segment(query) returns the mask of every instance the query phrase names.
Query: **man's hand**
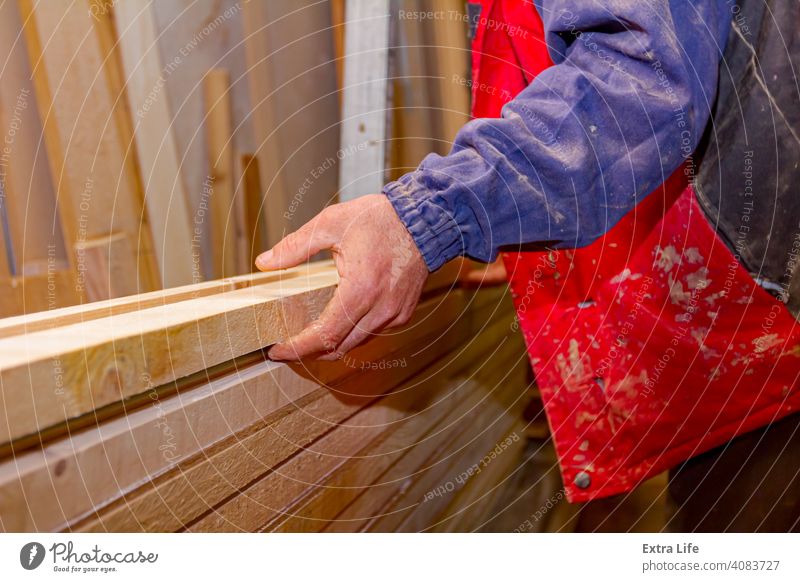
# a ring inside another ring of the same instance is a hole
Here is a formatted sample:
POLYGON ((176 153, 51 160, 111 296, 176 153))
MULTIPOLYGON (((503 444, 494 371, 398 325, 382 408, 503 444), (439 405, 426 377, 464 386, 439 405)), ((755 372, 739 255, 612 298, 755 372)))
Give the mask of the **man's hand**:
POLYGON ((407 323, 413 314, 428 274, 426 265, 415 243, 386 197, 382 195, 368 195, 349 202, 330 206, 297 231, 291 234, 256 259, 256 266, 263 271, 293 267, 322 250, 331 249, 340 279, 338 289, 318 320, 293 337, 272 347, 268 357, 277 360, 294 360, 313 355, 321 355, 319 359, 330 360, 337 359, 378 331, 407 323))

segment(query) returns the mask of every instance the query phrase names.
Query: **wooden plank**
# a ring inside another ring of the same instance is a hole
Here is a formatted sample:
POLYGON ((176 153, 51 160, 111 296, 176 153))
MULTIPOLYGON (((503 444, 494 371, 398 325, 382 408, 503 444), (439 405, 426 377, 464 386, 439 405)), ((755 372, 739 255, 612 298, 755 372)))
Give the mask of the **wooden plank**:
POLYGON ((514 354, 519 350, 511 344, 486 348, 485 344, 493 338, 498 342, 508 335, 508 323, 505 319, 494 323, 490 329, 479 336, 483 345, 469 356, 482 362, 490 362, 488 366, 463 380, 463 391, 474 391, 463 405, 455 408, 447 417, 440 427, 425 435, 424 440, 425 446, 413 448, 383 473, 353 501, 338 514, 333 521, 325 526, 325 531, 359 531, 382 516, 387 506, 413 484, 430 461, 432 450, 448 450, 457 437, 458 431, 454 428, 467 416, 471 416, 484 408, 487 397, 485 385, 477 389, 486 378, 498 377, 509 367, 508 353, 514 354))
POLYGON ((138 285, 135 273, 123 262, 135 252, 127 233, 118 233, 109 236, 76 243, 76 255, 85 272, 84 276, 85 294, 89 301, 106 300, 127 295, 131 289, 136 289, 138 285))
POLYGON ((331 25, 333 30, 334 52, 333 52, 336 66, 337 84, 338 92, 341 106, 341 92, 344 85, 344 65, 345 43, 345 0, 330 0, 331 12, 331 25))
MULTIPOLYGON (((27 48, 22 35, 22 24, 16 2, 2 2, 0 6, 0 54, 3 60, 0 88, 0 125, 2 132, 3 147, 0 156, 0 179, 5 200, 0 201, 0 206, 5 206, 6 231, 15 260, 8 274, 18 276, 29 274, 25 266, 51 260, 57 263, 67 263, 67 255, 56 206, 55 192, 50 174, 47 155, 39 143, 43 130, 35 97, 27 48)), ((0 264, 6 263, 6 254, 2 253, 0 264)), ((78 298, 72 292, 71 298, 74 302, 78 298)))
POLYGON ((245 257, 248 262, 248 268, 251 268, 259 254, 268 248, 263 211, 264 207, 263 190, 261 183, 258 157, 251 154, 241 156, 241 195, 245 212, 245 221, 248 244, 245 257))
MULTIPOLYGON (((426 46, 425 29, 431 25, 413 18, 398 18, 395 24, 397 31, 397 45, 395 63, 396 73, 393 80, 393 101, 391 110, 393 117, 391 144, 390 178, 395 179, 416 168, 425 156, 436 150, 437 142, 437 128, 430 93, 431 48, 426 46)), ((422 13, 426 10, 425 3, 420 0, 399 0, 400 9, 409 14, 422 13)))
MULTIPOLYGON (((195 461, 151 482, 102 513, 97 518, 75 526, 76 531, 171 531, 189 525, 195 520, 263 474, 276 469, 287 459, 405 379, 424 368, 439 352, 431 350, 415 358, 410 358, 406 351, 390 357, 408 358, 409 366, 367 371, 339 384, 313 392, 293 405, 231 437, 217 447, 202 452, 195 461)), ((455 337, 439 343, 443 351, 454 346, 455 337)))
POLYGON ((396 335, 379 337, 358 348, 344 361, 320 363, 310 367, 263 362, 237 369, 234 373, 177 395, 162 398, 155 388, 148 393, 153 404, 51 443, 40 449, 16 456, 0 465, 0 514, 7 527, 16 531, 48 531, 61 529, 89 514, 93 507, 101 507, 132 491, 148 479, 153 479, 200 452, 260 421, 328 384, 340 382, 347 377, 364 371, 367 363, 377 360, 405 345, 414 345, 432 331, 433 320, 429 316, 434 310, 441 317, 455 317, 463 307, 463 299, 453 294, 445 306, 431 300, 419 307, 413 321, 396 335), (25 502, 32 497, 38 500, 32 507, 25 502), (91 484, 84 483, 87 474, 92 474, 91 484), (20 512, 19 507, 29 507, 28 512, 20 512))
POLYGON ((162 65, 156 29, 151 5, 134 0, 116 0, 112 6, 124 79, 124 84, 133 130, 133 139, 140 166, 145 195, 145 205, 155 244, 155 253, 164 287, 171 287, 199 282, 202 276, 196 269, 193 257, 192 236, 187 200, 176 143, 172 127, 172 117, 163 77, 165 69, 162 65))
POLYGON ((344 201, 368 194, 380 192, 386 181, 387 113, 388 78, 389 74, 390 0, 346 0, 345 52, 345 63, 341 133, 340 141, 342 150, 349 153, 341 159, 339 168, 340 200, 344 201))
POLYGON ((30 434, 171 381, 262 348, 297 332, 317 317, 331 296, 338 281, 335 271, 312 273, 301 280, 261 285, 177 303, 0 340, 0 386, 6 395, 0 406, 0 444, 30 434))
POLYGON ((436 48, 430 54, 434 72, 431 79, 433 98, 432 102, 437 109, 436 124, 440 145, 436 150, 442 154, 448 153, 452 143, 461 127, 470 120, 470 92, 469 87, 471 50, 469 44, 464 2, 460 0, 433 0, 433 9, 448 16, 444 18, 431 21, 427 30, 432 38, 430 43, 436 48))
MULTIPOLYGON (((310 274, 332 269, 333 261, 326 260, 284 270, 264 273, 259 272, 182 287, 151 292, 39 313, 15 317, 5 317, 0 320, 0 338, 46 330, 149 308, 245 288, 256 285, 287 282, 310 274)), ((458 275, 458 266, 456 262, 451 262, 429 276, 423 289, 426 295, 446 290, 454 291, 458 275)), ((57 297, 46 309, 51 310, 62 306, 58 300, 61 295, 57 297)), ((39 292, 41 300, 46 293, 45 287, 35 286, 39 292)), ((15 281, 12 286, 21 288, 21 281, 15 281)), ((54 265, 52 271, 57 271, 59 265, 54 265)))
POLYGON ((519 418, 509 432, 499 442, 508 443, 508 447, 492 461, 481 469, 479 473, 470 477, 462 490, 456 495, 437 521, 436 525, 428 530, 434 532, 469 532, 476 531, 491 517, 490 513, 493 509, 498 496, 503 490, 503 486, 518 468, 523 460, 521 456, 524 451, 527 440, 525 436, 525 423, 519 418))
MULTIPOLYGON (((0 319, 0 339, 16 335, 51 329, 145 309, 245 288, 255 285, 289 281, 313 273, 332 268, 332 261, 320 261, 311 264, 285 270, 265 273, 255 273, 188 286, 168 289, 96 302, 50 311, 0 319)), ((60 303, 53 303, 48 309, 60 307, 60 303)))
POLYGON ((241 264, 248 245, 242 243, 244 235, 243 214, 240 216, 241 205, 234 201, 234 163, 232 144, 232 115, 230 99, 230 79, 227 71, 223 69, 211 69, 203 79, 203 88, 205 111, 204 123, 206 131, 211 198, 211 244, 213 259, 213 277, 217 278, 236 274, 246 267, 241 264))
POLYGON ((19 0, 28 48, 35 90, 43 120, 44 138, 58 196, 59 211, 68 248, 73 250, 69 261, 77 273, 77 289, 83 295, 85 290, 79 260, 74 251, 77 244, 114 233, 126 232, 135 242, 137 252, 125 258, 124 267, 136 270, 140 288, 127 290, 126 294, 153 289, 157 283, 152 258, 152 241, 147 222, 143 223, 143 201, 137 178, 126 156, 125 142, 120 129, 120 112, 116 106, 119 96, 111 87, 105 64, 111 56, 101 42, 88 0, 66 3, 19 0))
MULTIPOLYGON (((297 502, 282 510, 280 515, 264 528, 270 531, 311 532, 320 530, 330 523, 342 509, 362 494, 367 494, 373 487, 398 488, 402 479, 396 479, 391 482, 378 482, 385 471, 408 456, 418 456, 433 446, 437 436, 429 434, 438 425, 445 426, 473 410, 485 396, 480 389, 481 382, 500 369, 496 364, 502 364, 500 354, 492 354, 492 346, 484 352, 492 355, 492 364, 488 366, 479 364, 477 368, 453 371, 452 366, 429 372, 429 380, 425 382, 425 389, 444 393, 436 402, 420 410, 390 431, 386 438, 364 447, 352 458, 346 459, 336 471, 331 473, 325 481, 316 484, 297 502)), ((463 357, 466 361, 482 361, 470 354, 463 357)))
POLYGON ((386 506, 381 509, 382 516, 368 524, 367 530, 379 532, 398 531, 410 532, 423 530, 437 522, 436 518, 450 500, 445 495, 437 496, 433 493, 439 486, 459 490, 460 485, 456 480, 457 476, 482 458, 486 443, 495 443, 516 420, 522 408, 514 405, 519 402, 519 386, 513 374, 509 373, 495 385, 497 399, 486 403, 477 415, 470 416, 468 426, 447 427, 451 431, 455 431, 454 440, 449 441, 431 456, 413 478, 413 482, 386 506))
MULTIPOLYGON (((284 270, 263 273, 259 272, 182 287, 162 290, 60 309, 15 317, 7 317, 0 319, 0 338, 46 330, 149 308, 245 288, 256 285, 286 282, 311 274, 333 269, 333 261, 323 260, 284 270)), ((452 291, 457 290, 458 264, 454 261, 428 276, 424 289, 424 295, 439 293, 445 290, 452 291)), ((46 308, 51 310, 61 306, 61 302, 55 302, 46 308)), ((60 265, 53 265, 53 271, 58 269, 60 265)), ((14 285, 21 286, 21 280, 14 285)))
POLYGON ((270 246, 317 215, 333 198, 337 189, 339 147, 337 120, 340 112, 336 96, 336 81, 332 50, 331 15, 328 3, 315 0, 273 0, 269 2, 250 2, 242 4, 248 80, 253 110, 253 125, 263 188, 268 242, 270 246))

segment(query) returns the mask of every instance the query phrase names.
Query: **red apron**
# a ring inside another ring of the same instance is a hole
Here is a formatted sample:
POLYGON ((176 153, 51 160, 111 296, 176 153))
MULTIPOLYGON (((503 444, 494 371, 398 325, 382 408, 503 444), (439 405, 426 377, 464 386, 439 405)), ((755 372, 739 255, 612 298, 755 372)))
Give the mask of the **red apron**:
MULTIPOLYGON (((742 434, 792 413, 800 407, 800 328, 785 306, 757 285, 712 228, 698 204, 682 168, 600 239, 583 249, 505 254, 504 259, 518 316, 543 399, 568 498, 575 502, 626 492, 645 479, 742 434)), ((502 106, 551 63, 545 43, 542 22, 531 2, 519 0, 484 0, 473 45, 473 116, 498 118, 502 106)))

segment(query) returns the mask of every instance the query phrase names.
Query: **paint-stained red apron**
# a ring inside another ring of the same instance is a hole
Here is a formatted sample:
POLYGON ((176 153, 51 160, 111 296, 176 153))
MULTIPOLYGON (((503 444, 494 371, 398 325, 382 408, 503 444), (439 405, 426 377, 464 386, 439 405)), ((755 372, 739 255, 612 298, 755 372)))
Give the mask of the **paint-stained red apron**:
MULTIPOLYGON (((643 480, 700 453, 799 409, 800 330, 785 306, 757 285, 712 228, 699 206, 682 168, 600 239, 585 249, 506 254, 504 258, 520 323, 542 395, 569 500, 582 501, 628 491, 643 480)), ((552 63, 545 46, 542 23, 531 2, 519 0, 483 0, 473 44, 473 116, 499 117, 502 106, 552 63)))

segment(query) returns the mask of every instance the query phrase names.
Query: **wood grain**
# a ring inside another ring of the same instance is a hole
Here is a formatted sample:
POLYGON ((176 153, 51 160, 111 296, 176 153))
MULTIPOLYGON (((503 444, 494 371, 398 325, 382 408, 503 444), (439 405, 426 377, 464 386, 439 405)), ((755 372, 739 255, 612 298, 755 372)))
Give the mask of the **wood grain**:
POLYGON ((202 278, 193 259, 192 233, 187 194, 184 186, 179 155, 172 127, 172 117, 163 77, 165 70, 161 61, 152 5, 134 0, 116 0, 112 7, 115 22, 123 76, 133 131, 134 146, 138 157, 145 196, 145 206, 151 227, 155 246, 155 254, 164 288, 199 282, 202 278))
POLYGON ((424 339, 432 332, 434 317, 457 319, 464 299, 454 294, 443 303, 431 300, 419 306, 413 321, 397 333, 376 338, 352 352, 345 361, 320 363, 304 366, 289 366, 268 362, 254 363, 211 382, 173 396, 161 397, 156 389, 149 390, 147 405, 122 416, 48 444, 40 449, 20 455, 0 465, 0 516, 9 516, 14 530, 23 531, 63 529, 87 516, 92 509, 105 506, 136 489, 146 480, 156 478, 183 462, 282 409, 287 413, 300 399, 329 384, 340 383, 345 378, 362 372, 366 366, 405 345, 425 346, 424 339), (15 514, 14 508, 29 507, 28 512, 15 514), (37 499, 36 504, 28 505, 25 499, 37 499), (93 476, 87 485, 87 475, 93 476))
POLYGON ((6 397, 0 405, 0 443, 19 438, 125 398, 135 395, 214 365, 260 349, 297 332, 317 317, 333 293, 338 280, 336 272, 318 272, 301 279, 256 286, 57 328, 0 339, 0 382, 6 397))
POLYGON ((424 457, 446 431, 442 429, 471 412, 486 398, 484 381, 509 359, 491 350, 498 346, 482 346, 492 357, 492 365, 475 364, 477 348, 461 355, 461 362, 470 362, 466 368, 459 369, 454 365, 449 365, 430 375, 430 379, 424 383, 425 389, 437 393, 437 400, 398 424, 385 438, 374 444, 367 445, 323 481, 309 488, 304 496, 287 508, 263 529, 271 531, 317 531, 323 528, 335 529, 341 524, 344 530, 353 525, 353 521, 340 523, 337 517, 344 508, 363 495, 375 501, 383 491, 388 493, 401 487, 402 483, 417 467, 411 467, 408 473, 388 480, 383 477, 388 470, 404 462, 407 467, 410 459, 424 457))
POLYGON ((244 269, 243 261, 248 245, 241 243, 245 234, 241 204, 237 204, 234 199, 235 189, 234 162, 232 136, 232 117, 229 73, 223 69, 212 69, 203 78, 203 90, 205 109, 204 123, 206 136, 212 216, 211 241, 213 273, 212 277, 216 278, 238 274, 244 269))
POLYGON ((76 244, 117 233, 128 233, 137 251, 124 259, 124 267, 137 270, 138 288, 126 289, 126 294, 153 290, 157 285, 149 224, 144 219, 143 199, 135 171, 128 158, 120 118, 122 113, 116 105, 121 97, 111 82, 105 65, 112 57, 105 46, 90 14, 90 3, 86 0, 67 3, 20 0, 21 16, 28 48, 35 91, 43 121, 45 143, 58 198, 58 207, 72 267, 77 274, 77 291, 84 297, 86 291, 76 244))
MULTIPOLYGON (((135 495, 127 497, 94 520, 77 526, 78 531, 172 531, 187 526, 230 496, 235 495, 250 482, 264 474, 277 469, 286 460, 347 419, 407 377, 417 372, 438 355, 436 351, 430 350, 418 358, 408 359, 409 366, 366 372, 335 385, 319 389, 273 415, 232 436, 219 446, 205 451, 194 461, 142 487, 135 495)), ((452 347, 454 340, 438 342, 443 348, 452 347)), ((404 357, 402 352, 391 358, 404 357)))

